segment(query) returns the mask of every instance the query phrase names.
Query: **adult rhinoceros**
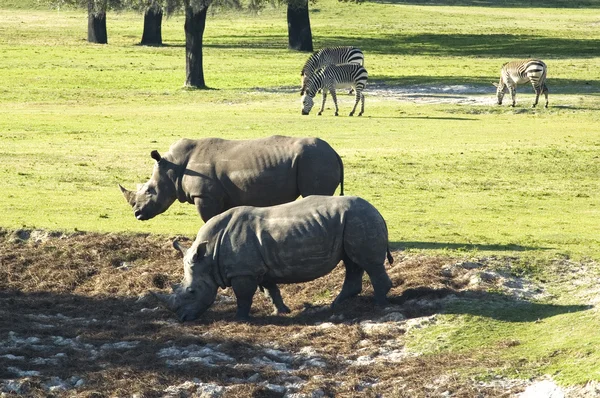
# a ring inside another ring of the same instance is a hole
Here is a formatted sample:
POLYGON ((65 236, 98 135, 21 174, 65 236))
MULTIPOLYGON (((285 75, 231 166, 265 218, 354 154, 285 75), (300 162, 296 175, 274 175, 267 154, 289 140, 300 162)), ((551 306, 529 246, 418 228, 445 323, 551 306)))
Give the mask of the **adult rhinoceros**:
POLYGON ((201 227, 192 246, 188 250, 175 240, 174 246, 184 254, 184 276, 182 284, 175 288, 173 295, 154 294, 183 321, 195 319, 211 306, 216 297, 218 288, 232 287, 237 299, 237 319, 247 319, 255 292, 258 286, 265 289, 275 308, 275 313, 286 313, 291 311, 283 302, 277 284, 297 283, 313 280, 330 273, 342 259, 346 269, 345 280, 341 291, 331 306, 362 292, 362 273, 367 272, 373 285, 376 304, 381 305, 387 303, 386 295, 392 284, 384 268, 386 254, 389 262, 393 262, 388 246, 388 233, 384 219, 374 207, 363 199, 356 197, 311 196, 294 202, 276 206, 263 208, 246 206, 236 207, 214 217, 201 227))
POLYGON ((263 207, 294 201, 298 196, 321 195, 333 195, 339 183, 343 194, 343 165, 339 156, 326 141, 316 138, 298 138, 279 136, 253 140, 227 140, 216 138, 209 138, 197 140, 181 139, 171 146, 168 153, 162 156, 156 151, 151 151, 151 156, 156 162, 151 179, 133 193, 118 185, 138 220, 148 220, 167 210, 175 200, 195 204, 200 216, 205 222, 215 215, 236 206, 246 205, 263 207))

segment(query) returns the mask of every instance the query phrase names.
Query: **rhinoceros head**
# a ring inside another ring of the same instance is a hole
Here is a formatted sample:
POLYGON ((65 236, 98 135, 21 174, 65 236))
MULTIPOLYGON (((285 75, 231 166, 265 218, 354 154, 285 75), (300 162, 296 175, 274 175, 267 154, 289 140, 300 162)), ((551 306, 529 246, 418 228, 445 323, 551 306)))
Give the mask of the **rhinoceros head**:
POLYGON ((179 318, 182 322, 196 319, 202 315, 213 303, 216 297, 217 291, 217 286, 210 277, 211 261, 210 257, 206 255, 207 242, 196 242, 188 249, 175 240, 172 245, 183 254, 184 270, 184 278, 181 284, 173 287, 173 293, 169 295, 154 293, 154 296, 158 298, 168 309, 176 313, 179 318))
POLYGON ((167 210, 176 199, 177 195, 174 175, 176 174, 173 163, 172 163, 161 157, 158 151, 152 151, 151 156, 156 162, 151 178, 144 184, 140 186, 136 192, 130 191, 126 189, 119 184, 119 187, 125 198, 133 209, 135 217, 139 220, 148 220, 167 210))

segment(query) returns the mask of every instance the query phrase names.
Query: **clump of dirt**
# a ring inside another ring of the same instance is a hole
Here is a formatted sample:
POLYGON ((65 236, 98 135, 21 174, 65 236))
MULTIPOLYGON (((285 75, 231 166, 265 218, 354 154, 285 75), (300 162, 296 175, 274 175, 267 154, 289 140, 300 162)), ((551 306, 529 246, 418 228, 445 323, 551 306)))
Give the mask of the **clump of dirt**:
MULTIPOLYGON (((0 231, 0 391, 11 394, 30 395, 106 397, 111 396, 237 396, 241 397, 322 396, 438 396, 450 390, 452 397, 471 397, 477 395, 507 396, 522 389, 522 384, 507 382, 501 386, 477 384, 458 376, 454 370, 474 366, 471 358, 461 354, 426 356, 404 350, 404 337, 408 331, 433 325, 449 300, 498 288, 499 278, 484 278, 475 284, 473 275, 489 271, 484 261, 394 253, 395 263, 387 268, 394 285, 389 294, 391 305, 385 309, 374 308, 370 283, 365 279, 363 293, 332 311, 328 306, 342 287, 344 268, 339 266, 330 274, 313 282, 282 286, 282 296, 293 313, 289 316, 271 316, 271 303, 257 295, 252 312, 254 319, 247 323, 233 322, 236 300, 229 288, 220 292, 217 302, 199 321, 181 324, 147 294, 151 290, 165 289, 182 278, 182 260, 171 244, 172 237, 141 234, 54 233, 22 231, 0 231)), ((494 367, 501 365, 489 355, 476 366, 494 367)))

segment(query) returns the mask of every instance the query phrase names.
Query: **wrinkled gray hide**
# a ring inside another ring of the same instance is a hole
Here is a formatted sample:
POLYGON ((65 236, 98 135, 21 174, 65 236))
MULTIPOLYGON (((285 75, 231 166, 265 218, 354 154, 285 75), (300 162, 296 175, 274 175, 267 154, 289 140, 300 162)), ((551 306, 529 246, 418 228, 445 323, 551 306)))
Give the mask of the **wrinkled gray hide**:
POLYGON ((362 289, 362 277, 365 270, 369 276, 374 288, 375 300, 378 305, 385 305, 387 293, 392 285, 384 267, 386 256, 389 262, 393 262, 388 246, 388 236, 386 224, 379 212, 365 200, 355 197, 311 196, 291 203, 265 208, 244 206, 231 209, 210 219, 200 230, 191 248, 185 249, 177 241, 173 244, 184 253, 184 277, 181 285, 170 295, 157 295, 182 321, 196 319, 214 302, 218 288, 232 287, 237 299, 237 318, 248 319, 253 296, 258 286, 265 289, 275 308, 275 313, 289 312, 282 299, 277 284, 299 283, 316 279, 330 273, 342 259, 346 269, 345 280, 341 291, 332 305, 359 294, 362 289))
POLYGON ((135 217, 139 220, 148 220, 167 210, 175 200, 195 204, 200 215, 204 221, 232 207, 244 205, 263 207, 294 201, 298 196, 321 195, 333 195, 339 183, 343 194, 343 165, 341 159, 328 143, 317 138, 296 138, 280 136, 274 136, 262 139, 233 141, 213 138, 196 140, 182 139, 172 145, 168 153, 162 156, 155 150, 150 154, 156 162, 152 176, 136 193, 119 186, 124 196, 133 209, 135 217))

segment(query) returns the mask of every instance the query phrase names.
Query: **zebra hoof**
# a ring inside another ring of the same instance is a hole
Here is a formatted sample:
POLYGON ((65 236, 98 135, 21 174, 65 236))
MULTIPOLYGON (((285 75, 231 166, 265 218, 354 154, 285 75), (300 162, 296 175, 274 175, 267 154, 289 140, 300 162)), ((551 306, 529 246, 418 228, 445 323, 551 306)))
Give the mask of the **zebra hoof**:
POLYGON ((348 115, 351 117, 355 114, 352 112, 348 115))
POLYGON ((338 116, 338 112, 336 112, 334 116, 338 116))
POLYGON ((320 112, 316 115, 321 116, 322 114, 322 112, 320 112))
POLYGON ((358 117, 360 117, 364 114, 362 112, 358 114, 358 117))

